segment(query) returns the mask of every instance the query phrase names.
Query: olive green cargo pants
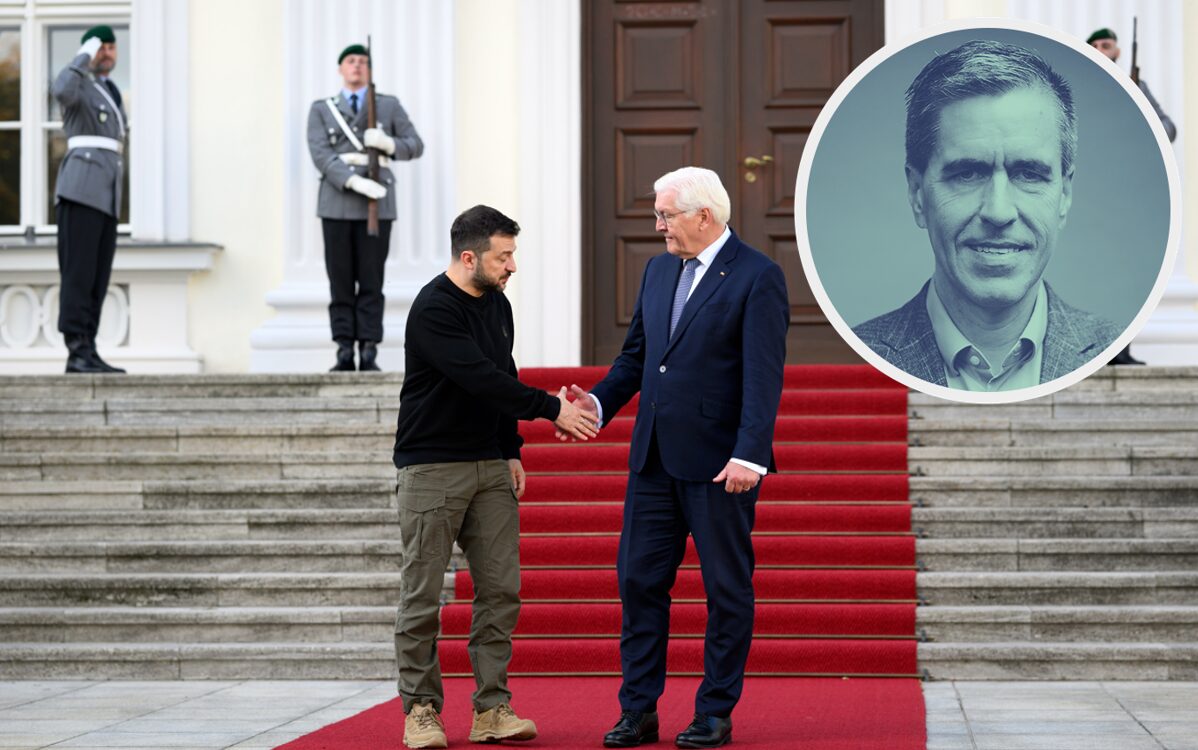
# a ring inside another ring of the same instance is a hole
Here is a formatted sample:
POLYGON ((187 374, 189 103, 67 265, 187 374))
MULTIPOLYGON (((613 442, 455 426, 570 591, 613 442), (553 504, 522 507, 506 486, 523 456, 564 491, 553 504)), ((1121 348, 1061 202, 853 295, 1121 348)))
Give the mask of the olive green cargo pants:
POLYGON ((512 653, 511 637, 519 615, 519 515, 508 463, 502 460, 411 465, 398 471, 398 509, 404 556, 401 577, 401 599, 395 626, 395 646, 398 664, 398 689, 407 713, 415 703, 431 703, 438 712, 442 712, 444 694, 436 641, 440 631, 440 594, 455 539, 465 552, 474 589, 473 614, 468 649, 477 688, 473 695, 474 709, 481 712, 510 701, 511 694, 507 687, 507 669, 512 653))

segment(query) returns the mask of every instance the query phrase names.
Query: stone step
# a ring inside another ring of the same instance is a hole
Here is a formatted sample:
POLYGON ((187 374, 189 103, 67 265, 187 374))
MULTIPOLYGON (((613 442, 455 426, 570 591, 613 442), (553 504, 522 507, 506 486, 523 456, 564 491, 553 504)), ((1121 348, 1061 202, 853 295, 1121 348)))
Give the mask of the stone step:
POLYGON ((1198 631, 1198 606, 1044 606, 920 606, 916 612, 918 630, 924 638, 933 642, 989 642, 998 641, 1063 642, 1193 642, 1198 631))
POLYGON ((140 643, 184 642, 211 643, 252 643, 289 642, 318 643, 358 642, 393 642, 396 606, 373 607, 245 607, 207 608, 167 607, 0 608, 0 643, 28 642, 81 643, 107 642, 140 643))
POLYGON ((930 679, 980 680, 1198 680, 1198 642, 1170 643, 1083 643, 999 641, 987 643, 921 643, 918 647, 918 660, 921 668, 930 679))
POLYGON ((128 375, 114 376, 68 375, 28 377, 20 376, 0 376, 0 399, 37 399, 71 401, 122 399, 295 397, 314 398, 338 398, 348 396, 382 396, 398 398, 403 379, 402 373, 339 373, 306 374, 254 374, 128 375))
POLYGON ((1002 571, 1043 572, 1066 571, 1177 571, 1198 570, 1198 538, 1188 539, 944 539, 926 539, 917 541, 917 557, 922 566, 930 572, 1002 571))
POLYGON ((393 470, 391 479, 231 480, 175 481, 0 481, 0 511, 42 511, 67 510, 90 511, 144 509, 151 510, 266 509, 308 508, 313 509, 358 509, 395 507, 395 481, 393 470))
MULTIPOLYGON (((308 539, 232 540, 78 541, 0 542, 0 574, 68 573, 72 574, 310 572, 393 572, 402 569, 403 551, 397 527, 388 535, 372 539, 331 540, 325 535, 308 539)), ((1054 539, 1032 540, 992 539, 918 540, 916 555, 926 570, 934 572, 999 571, 1181 571, 1198 569, 1198 539, 1104 540, 1054 539)))
MULTIPOLYGON (((349 573, 133 574, 25 574, 0 576, 0 599, 7 607, 262 607, 393 606, 399 601, 400 580, 398 572, 349 573)), ((452 575, 447 573, 445 585, 452 588, 452 575)))
POLYGON ((287 452, 338 451, 355 451, 390 454, 395 439, 395 424, 377 423, 295 425, 273 425, 127 426, 56 426, 6 428, 0 435, 0 453, 13 454, 66 453, 98 453, 117 454, 140 453, 225 454, 266 454, 287 452))
POLYGON ((287 573, 399 572, 403 562, 403 547, 397 533, 391 541, 380 540, 306 541, 228 541, 76 542, 0 543, 0 574, 40 574, 44 573, 99 574, 250 573, 254 572, 287 573))
POLYGON ((0 480, 101 480, 152 481, 156 480, 319 479, 383 479, 396 476, 390 452, 319 451, 237 455, 223 454, 141 453, 118 454, 90 453, 0 454, 0 480))
MULTIPOLYGON (((117 538, 124 542, 274 540, 288 541, 307 540, 333 541, 340 540, 392 540, 400 538, 397 511, 384 505, 376 509, 320 509, 142 510, 18 511, 0 512, 0 542, 108 542, 117 538)), ((381 499, 384 503, 392 501, 389 493, 381 499)))
POLYGON ((1198 601, 1198 572, 926 572, 917 575, 917 588, 920 599, 930 606, 1027 605, 1073 605, 1096 606, 1129 605, 1176 605, 1191 606, 1198 601))
POLYGON ((107 643, 0 643, 0 680, 61 679, 157 680, 326 679, 382 680, 395 678, 394 644, 381 642, 297 643, 213 643, 173 642, 139 644, 107 643))
MULTIPOLYGON (((290 642, 320 643, 357 642, 391 642, 394 630, 395 606, 370 607, 237 607, 215 608, 158 607, 0 608, 0 643, 27 642, 79 643, 110 642, 136 643, 189 642, 235 643, 290 642)), ((917 627, 922 638, 934 642, 1042 641, 1049 642, 1191 642, 1198 627, 1198 607, 1143 606, 1139 607, 1014 606, 968 607, 937 606, 917 608, 917 627)))
POLYGON ((1184 384, 1176 384, 1169 388, 1156 387, 1104 390, 1097 384, 1080 389, 1067 389, 1052 395, 1013 404, 985 405, 958 403, 914 392, 909 395, 908 414, 912 419, 932 419, 936 420, 1001 418, 1020 421, 1083 420, 1111 421, 1118 420, 1139 421, 1152 420, 1173 421, 1198 419, 1198 383, 1187 379, 1184 384))
POLYGON ((57 426, 177 426, 263 424, 274 425, 376 423, 396 424, 399 398, 365 396, 361 397, 327 398, 282 397, 268 398, 196 398, 192 397, 82 401, 28 399, 0 399, 0 428, 22 428, 57 426))
MULTIPOLYGON (((105 643, 8 643, 0 646, 0 679, 225 679, 393 679, 394 653, 392 644, 375 642, 305 643, 216 643, 170 642, 149 644, 105 643)), ((917 646, 920 666, 932 679, 985 679, 1192 680, 1198 677, 1198 643, 1034 643, 1020 641, 987 643, 924 643, 917 646)))
POLYGON ((1096 420, 1076 420, 1054 419, 1046 421, 1015 420, 1003 418, 986 417, 975 419, 916 419, 909 422, 909 441, 912 446, 931 447, 1035 447, 1058 448, 1086 445, 1101 446, 1176 446, 1198 445, 1198 422, 1191 420, 1162 421, 1096 420))
POLYGON ((932 507, 1018 507, 1139 508, 1162 507, 1193 507, 1198 496, 1198 476, 1145 476, 1139 477, 1097 476, 1032 477, 1014 476, 980 477, 910 477, 910 497, 916 504, 932 507))
POLYGON ((999 447, 911 447, 908 459, 909 471, 916 476, 1006 477, 1039 476, 1198 476, 1198 447, 1169 445, 1165 446, 999 447))
POLYGON ((1059 508, 1008 507, 986 508, 926 507, 912 509, 912 529, 921 536, 932 539, 1025 539, 1031 538, 1124 539, 1198 538, 1198 507, 1168 508, 1059 508))

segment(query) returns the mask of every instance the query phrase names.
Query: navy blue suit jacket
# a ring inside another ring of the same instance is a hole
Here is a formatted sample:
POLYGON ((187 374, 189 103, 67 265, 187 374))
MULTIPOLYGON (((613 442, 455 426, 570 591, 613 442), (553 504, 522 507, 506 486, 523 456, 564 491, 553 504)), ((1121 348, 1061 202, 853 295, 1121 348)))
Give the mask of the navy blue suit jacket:
POLYGON ((784 274, 776 262, 742 242, 733 232, 689 297, 672 338, 668 335, 671 308, 683 261, 667 253, 652 258, 646 267, 624 346, 604 379, 591 390, 601 403, 606 423, 639 391, 641 396, 631 444, 630 470, 642 471, 652 436, 656 433, 662 465, 670 476, 680 480, 710 482, 733 457, 776 470, 772 447, 774 428, 782 390, 789 305, 784 274))

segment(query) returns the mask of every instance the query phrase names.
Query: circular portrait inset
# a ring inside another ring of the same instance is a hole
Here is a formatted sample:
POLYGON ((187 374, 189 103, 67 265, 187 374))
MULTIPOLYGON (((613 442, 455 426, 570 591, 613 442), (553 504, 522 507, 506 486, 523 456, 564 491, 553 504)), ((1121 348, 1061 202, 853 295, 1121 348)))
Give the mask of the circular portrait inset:
POLYGON ((985 26, 954 25, 881 50, 859 67, 837 90, 815 124, 799 169, 795 217, 802 263, 814 293, 833 326, 862 357, 893 378, 917 390, 956 401, 999 404, 1043 396, 1075 383, 1102 367, 1136 335, 1162 296, 1179 240, 1180 198, 1173 155, 1153 107, 1127 75, 1084 43, 1031 23, 985 19, 985 26))

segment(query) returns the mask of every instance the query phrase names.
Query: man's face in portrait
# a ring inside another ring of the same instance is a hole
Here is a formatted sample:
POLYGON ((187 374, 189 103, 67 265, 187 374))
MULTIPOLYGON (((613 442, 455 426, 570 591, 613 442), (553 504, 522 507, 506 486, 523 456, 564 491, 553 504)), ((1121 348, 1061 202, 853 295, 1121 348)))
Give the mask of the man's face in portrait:
POLYGON ((1054 94, 1044 87, 1036 86, 1015 89, 997 96, 978 96, 951 103, 940 112, 936 143, 923 174, 907 166, 908 195, 918 226, 927 229, 934 254, 936 290, 958 303, 994 312, 1018 303, 1034 290, 1050 259, 1071 204, 1072 174, 1062 174, 1061 107, 1054 94))

